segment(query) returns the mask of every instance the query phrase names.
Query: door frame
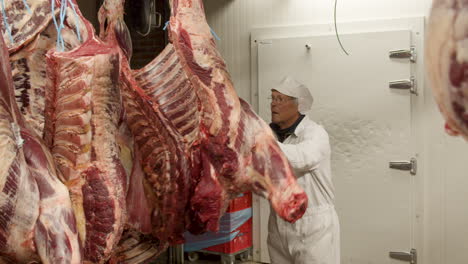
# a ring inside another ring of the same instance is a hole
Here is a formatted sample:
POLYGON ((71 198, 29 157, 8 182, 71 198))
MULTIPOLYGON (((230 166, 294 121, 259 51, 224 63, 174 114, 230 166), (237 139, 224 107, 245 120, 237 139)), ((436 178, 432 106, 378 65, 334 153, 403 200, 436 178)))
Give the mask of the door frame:
MULTIPOLYGON (((425 208, 425 183, 424 177, 426 169, 425 140, 427 136, 424 124, 424 103, 431 94, 430 87, 426 86, 424 66, 424 61, 425 17, 409 17, 396 19, 370 20, 338 23, 339 33, 356 33, 395 30, 411 30, 411 41, 416 50, 417 57, 416 62, 411 64, 411 71, 417 82, 418 96, 411 96, 411 137, 415 156, 418 161, 418 174, 412 178, 413 194, 412 203, 414 215, 411 222, 413 233, 411 237, 411 244, 418 252, 418 263, 424 263, 428 262, 426 255, 424 235, 427 222, 425 208)), ((266 41, 270 39, 327 35, 334 34, 334 24, 313 24, 307 25, 255 28, 251 32, 250 40, 251 64, 251 89, 252 107, 259 113, 258 55, 257 50, 257 44, 262 41, 266 41)), ((266 238, 266 234, 260 234, 261 219, 269 217, 263 214, 260 205, 260 197, 254 196, 253 203, 253 260, 260 262, 265 259, 265 254, 269 254, 267 248, 262 248, 260 241, 266 238)), ((342 52, 340 49, 335 52, 342 52)))

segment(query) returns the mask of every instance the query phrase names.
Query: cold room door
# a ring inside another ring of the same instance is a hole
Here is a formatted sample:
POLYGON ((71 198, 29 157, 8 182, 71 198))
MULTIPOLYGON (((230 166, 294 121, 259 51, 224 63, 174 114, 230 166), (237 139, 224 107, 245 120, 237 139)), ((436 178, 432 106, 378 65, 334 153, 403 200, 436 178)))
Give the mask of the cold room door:
MULTIPOLYGON (((411 79, 411 63, 409 59, 389 59, 389 51, 411 48, 411 31, 387 31, 347 34, 340 36, 350 55, 346 56, 338 47, 336 37, 332 35, 257 40, 258 48, 258 78, 260 115, 268 122, 270 121, 270 90, 285 74, 290 74, 307 85, 315 99, 310 117, 324 126, 330 136, 332 152, 332 171, 336 192, 336 208, 341 224, 341 241, 342 263, 390 264, 405 263, 390 257, 390 252, 401 252, 400 258, 406 258, 404 253, 410 252, 413 246, 412 242, 414 211, 414 178, 419 176, 410 174, 411 158, 416 155, 411 138, 411 96, 415 96, 410 90, 389 88, 389 82, 398 81, 395 85, 404 86, 409 84, 404 82, 411 79), (392 161, 392 166, 403 170, 389 168, 392 161)), ((261 230, 262 252, 266 253, 267 222, 269 207, 267 201, 261 201, 261 230)))

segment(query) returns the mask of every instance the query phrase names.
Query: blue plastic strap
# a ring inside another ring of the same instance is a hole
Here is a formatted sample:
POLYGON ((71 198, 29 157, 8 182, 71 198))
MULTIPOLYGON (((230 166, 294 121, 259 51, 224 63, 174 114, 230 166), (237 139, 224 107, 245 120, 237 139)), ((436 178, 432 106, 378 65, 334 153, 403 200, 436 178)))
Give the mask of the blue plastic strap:
POLYGON ((55 0, 51 0, 51 7, 52 17, 57 33, 56 47, 58 50, 60 41, 59 37, 60 31, 59 27, 55 14, 55 0))
POLYGON ((24 5, 26 8, 29 14, 32 14, 32 10, 30 8, 26 0, 23 0, 24 5))
POLYGON ((169 25, 170 21, 167 21, 165 24, 165 26, 163 28, 164 32, 166 30, 169 25))
POLYGON ((58 29, 57 42, 57 49, 60 51, 64 51, 65 49, 64 41, 63 38, 62 34, 62 30, 64 27, 65 15, 66 17, 67 0, 63 0, 61 1, 60 14, 60 24, 58 29))
POLYGON ((75 7, 72 1, 70 0, 69 1, 70 5, 72 8, 76 22, 76 29, 78 40, 81 41, 81 37, 79 27, 79 22, 78 15, 76 11, 75 7))
POLYGON ((246 222, 252 217, 252 208, 249 208, 235 212, 229 213, 227 213, 221 217, 220 221, 220 225, 219 232, 222 233, 229 233, 234 231, 244 224, 246 222))
MULTIPOLYGON (((207 239, 192 243, 188 243, 184 244, 184 251, 187 252, 197 251, 203 249, 213 246, 226 243, 231 241, 241 232, 237 231, 227 236, 224 234, 215 234, 209 233, 199 236, 200 237, 207 237, 207 239)), ((186 240, 190 239, 189 238, 188 239, 186 235, 186 240)))
POLYGON ((53 0, 51 0, 51 7, 52 17, 56 30, 58 30, 58 24, 56 20, 56 16, 54 15, 55 11, 55 1, 53 0))
POLYGON ((248 208, 243 210, 231 213, 227 213, 221 217, 220 222, 219 231, 215 233, 213 232, 208 232, 204 234, 200 235, 194 235, 188 232, 187 231, 184 235, 186 242, 184 246, 184 251, 188 252, 200 250, 209 247, 217 245, 226 243, 231 241, 238 236, 242 235, 238 229, 240 227, 252 217, 252 208, 248 208))
POLYGON ((210 27, 210 30, 212 34, 215 38, 216 39, 219 41, 221 40, 213 29, 210 27))
POLYGON ((8 23, 6 14, 5 9, 5 7, 4 0, 0 0, 1 1, 2 9, 2 15, 5 27, 8 34, 9 38, 12 43, 14 42, 11 31, 10 25, 8 23))

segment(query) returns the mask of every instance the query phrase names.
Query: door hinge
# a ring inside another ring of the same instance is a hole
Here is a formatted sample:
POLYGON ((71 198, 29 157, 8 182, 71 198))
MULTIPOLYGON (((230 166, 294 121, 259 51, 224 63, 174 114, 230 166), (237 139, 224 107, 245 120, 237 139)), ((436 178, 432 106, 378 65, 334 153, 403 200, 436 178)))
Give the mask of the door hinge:
POLYGON ((390 81, 389 84, 389 88, 393 89, 408 90, 413 94, 418 95, 417 86, 415 78, 413 76, 408 80, 404 80, 390 81))
POLYGON ((417 264, 417 253, 416 249, 410 249, 412 250, 408 253, 409 252, 389 252, 389 256, 390 258, 400 260, 409 262, 411 264, 417 264))
POLYGON ((389 162, 389 168, 393 169, 409 171, 412 175, 416 175, 417 171, 417 162, 416 158, 411 158, 410 161, 393 161, 389 162))
POLYGON ((408 50, 393 50, 389 52, 389 58, 394 59, 408 59, 413 63, 417 62, 416 61, 417 56, 416 55, 416 51, 414 46, 410 46, 412 47, 408 50))

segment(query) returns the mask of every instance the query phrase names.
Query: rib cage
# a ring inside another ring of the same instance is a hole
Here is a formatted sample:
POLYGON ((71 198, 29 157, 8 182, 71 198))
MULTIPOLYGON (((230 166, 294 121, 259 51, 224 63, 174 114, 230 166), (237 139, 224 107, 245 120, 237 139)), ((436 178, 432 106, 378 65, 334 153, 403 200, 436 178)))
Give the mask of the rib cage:
POLYGON ((178 143, 176 134, 162 113, 158 110, 158 106, 152 103, 150 98, 141 90, 129 71, 124 70, 122 89, 128 124, 135 137, 135 143, 138 147, 142 158, 141 163, 148 180, 152 187, 152 192, 155 196, 152 215, 153 234, 162 241, 168 241, 172 243, 181 243, 183 239, 183 233, 185 229, 185 212, 190 177, 190 164, 186 157, 186 153, 178 143))
MULTIPOLYGON (((56 43, 56 30, 54 24, 50 24, 47 28, 37 36, 35 40, 17 52, 11 55, 10 58, 14 83, 16 100, 19 108, 25 119, 39 136, 43 136, 45 102, 46 70, 46 53, 55 47, 56 43)), ((75 32, 67 27, 64 27, 63 34, 65 42, 66 50, 72 49, 80 44, 75 32)))
POLYGON ((157 58, 145 67, 133 73, 140 86, 153 101, 158 104, 161 112, 172 124, 178 133, 183 139, 189 149, 199 137, 200 115, 200 111, 198 98, 191 84, 182 68, 177 54, 172 44, 169 44, 157 58))

